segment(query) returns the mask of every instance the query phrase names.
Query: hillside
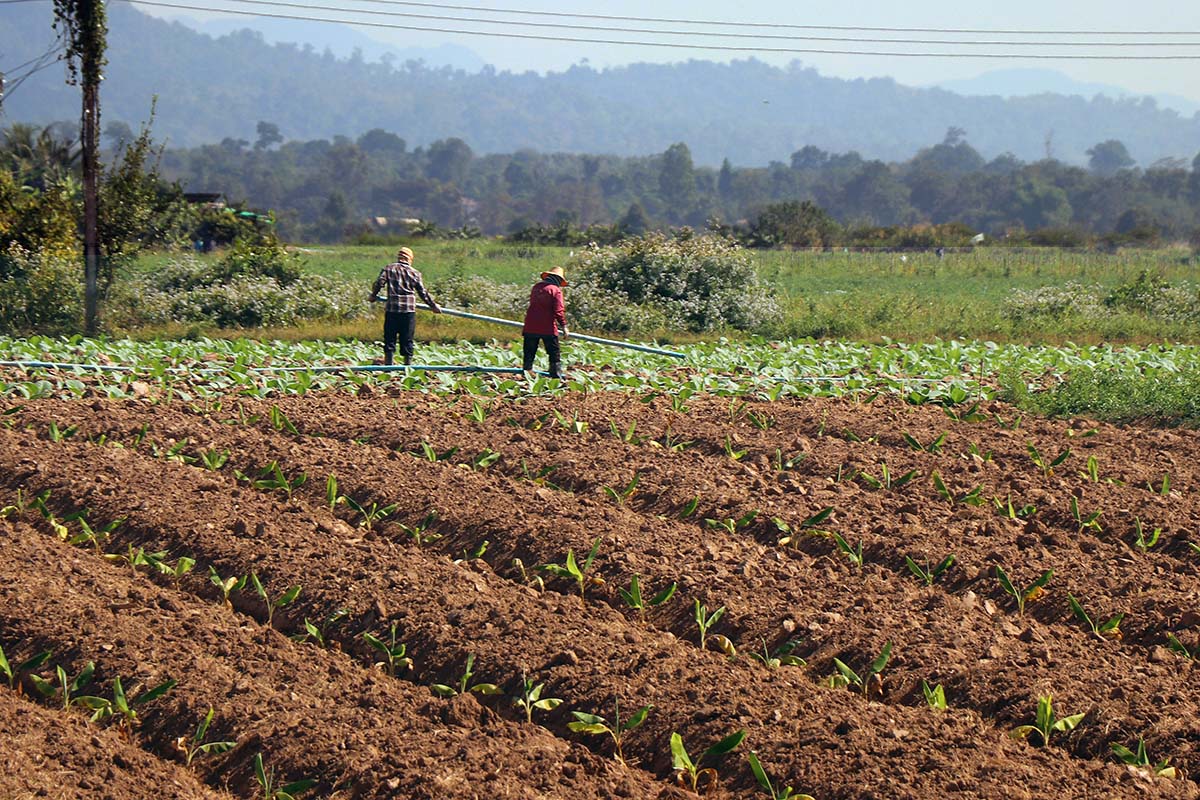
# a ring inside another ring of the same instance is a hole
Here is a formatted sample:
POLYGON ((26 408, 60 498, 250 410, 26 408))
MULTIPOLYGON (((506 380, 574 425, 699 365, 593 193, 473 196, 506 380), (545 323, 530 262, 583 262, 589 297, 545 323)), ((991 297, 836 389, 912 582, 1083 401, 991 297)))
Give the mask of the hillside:
MULTIPOLYGON (((627 155, 660 152, 674 142, 687 142, 698 164, 718 165, 724 157, 741 166, 786 160, 807 144, 835 152, 858 151, 866 158, 905 159, 955 126, 966 130, 978 152, 989 158, 1008 151, 1027 161, 1051 155, 1066 162, 1083 163, 1087 149, 1101 141, 1118 138, 1143 167, 1165 156, 1191 159, 1200 143, 1200 119, 1159 108, 1154 100, 1047 95, 1004 99, 994 96, 965 97, 943 90, 909 88, 889 79, 845 80, 825 77, 798 63, 781 69, 753 60, 721 64, 699 60, 667 65, 643 64, 600 70, 577 66, 560 73, 468 72, 345 58, 290 44, 269 44, 260 34, 244 31, 216 38, 146 15, 125 4, 111 4, 109 65, 103 91, 104 120, 136 123, 147 116, 153 95, 158 97, 156 134, 176 146, 189 146, 230 137, 252 140, 258 120, 273 122, 288 140, 358 135, 375 127, 393 131, 415 146, 450 136, 462 137, 476 152, 510 152, 522 149, 627 155)), ((59 66, 38 72, 4 100, 3 124, 73 119, 78 116, 77 90, 66 85, 59 66)), ((42 54, 52 40, 49 3, 13 3, 0 10, 3 63, 10 68, 42 54)))

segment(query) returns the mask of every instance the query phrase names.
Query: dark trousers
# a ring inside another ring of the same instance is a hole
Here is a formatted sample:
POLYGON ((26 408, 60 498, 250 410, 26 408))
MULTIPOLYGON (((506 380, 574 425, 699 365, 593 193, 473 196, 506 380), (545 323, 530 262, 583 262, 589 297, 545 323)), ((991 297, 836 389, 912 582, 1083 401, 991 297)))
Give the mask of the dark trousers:
POLYGON ((549 357, 549 373, 551 377, 561 378, 561 354, 560 341, 557 336, 524 333, 523 338, 523 369, 527 371, 532 370, 538 347, 540 341, 543 344, 549 357))
POLYGON ((397 341, 399 337, 399 345, 404 364, 410 364, 414 353, 415 312, 390 312, 385 312, 384 331, 384 361, 387 366, 393 364, 397 341))

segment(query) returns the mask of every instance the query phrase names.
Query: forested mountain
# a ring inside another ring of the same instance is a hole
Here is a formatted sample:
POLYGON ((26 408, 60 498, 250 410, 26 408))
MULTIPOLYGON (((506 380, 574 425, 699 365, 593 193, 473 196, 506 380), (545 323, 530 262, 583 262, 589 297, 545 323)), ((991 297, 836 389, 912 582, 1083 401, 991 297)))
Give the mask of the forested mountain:
MULTIPOLYGON (((146 15, 125 3, 110 3, 109 66, 102 92, 103 120, 135 124, 148 116, 152 96, 158 96, 155 136, 175 146, 193 146, 229 138, 253 141, 258 121, 273 123, 287 141, 359 135, 376 128, 396 133, 414 146, 456 136, 478 153, 536 151, 638 155, 662 152, 674 142, 688 142, 697 164, 716 166, 727 157, 734 165, 765 166, 810 145, 836 153, 856 151, 866 159, 904 160, 954 128, 966 129, 977 151, 989 160, 1008 151, 1026 162, 1050 156, 1068 163, 1084 164, 1090 147, 1107 140, 1120 140, 1142 167, 1168 157, 1192 159, 1200 145, 1200 119, 1159 108, 1153 100, 1039 96, 1017 98, 963 97, 943 90, 908 88, 889 79, 845 80, 825 77, 799 64, 783 69, 750 60, 725 64, 697 61, 667 65, 641 64, 597 71, 581 65, 560 73, 467 72, 333 55, 294 45, 268 45, 261 36, 247 31, 216 38, 146 15)), ((4 99, 2 124, 78 119, 78 89, 65 85, 60 64, 35 74, 4 99)), ((9 68, 40 56, 53 40, 50 2, 0 5, 0 54, 9 68)))

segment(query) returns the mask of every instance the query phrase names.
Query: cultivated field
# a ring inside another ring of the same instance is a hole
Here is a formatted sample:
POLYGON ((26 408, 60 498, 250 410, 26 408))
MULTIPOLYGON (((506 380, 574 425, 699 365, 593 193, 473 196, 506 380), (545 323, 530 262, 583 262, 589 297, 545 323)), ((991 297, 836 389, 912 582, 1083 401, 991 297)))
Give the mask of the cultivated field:
POLYGON ((87 383, 74 399, 6 397, 0 437, 1 643, 21 692, 0 692, 5 765, 0 796, 262 797, 255 756, 279 782, 314 779, 310 797, 681 797, 679 745, 690 754, 700 789, 728 797, 766 796, 747 757, 753 750, 780 797, 788 785, 819 798, 1200 797, 1200 727, 1194 683, 1200 640, 1200 478, 1196 432, 1034 419, 998 402, 914 406, 893 395, 839 399, 593 391, 519 396, 414 392, 374 381, 353 392, 311 389, 304 396, 167 395, 157 383, 112 400, 87 383), (135 707, 139 724, 85 723, 95 707, 68 703, 64 693, 113 699, 117 677, 130 698, 174 680, 163 694, 135 707), (1051 695, 1058 726, 1013 738, 1051 695), (614 729, 620 708, 622 765, 612 736, 573 724, 598 714, 614 729), (1136 750, 1143 739, 1149 766, 1121 763, 1112 745, 1136 750), (179 748, 235 741, 227 752, 197 753, 189 768, 179 748), (726 755, 700 753, 739 731, 745 737, 726 755), (96 670, 85 686, 69 684, 92 661, 96 670), (49 660, 21 672, 19 664, 49 650, 49 660), (214 718, 201 741, 193 735, 211 707, 214 718))

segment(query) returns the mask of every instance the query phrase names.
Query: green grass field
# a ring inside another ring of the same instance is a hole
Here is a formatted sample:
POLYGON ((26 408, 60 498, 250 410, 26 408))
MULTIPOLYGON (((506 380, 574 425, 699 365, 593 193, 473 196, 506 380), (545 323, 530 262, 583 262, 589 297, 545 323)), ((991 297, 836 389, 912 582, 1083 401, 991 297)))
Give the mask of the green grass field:
MULTIPOLYGON (((1196 259, 1187 247, 1110 253, 992 247, 946 254, 942 259, 931 253, 750 251, 764 281, 775 288, 784 312, 782 320, 764 334, 776 338, 795 338, 923 341, 934 338, 1058 344, 1066 342, 1147 344, 1163 342, 1200 343, 1200 313, 1170 317, 1117 309, 1077 313, 1071 307, 1055 314, 1015 315, 1011 307, 1015 292, 1078 285, 1094 288, 1100 296, 1116 287, 1128 285, 1144 272, 1173 285, 1186 286, 1195 296, 1196 259)), ((483 239, 463 241, 419 241, 412 244, 416 264, 430 286, 451 275, 482 276, 497 283, 528 284, 550 266, 565 265, 570 276, 571 251, 567 248, 514 245, 483 239)), ((395 246, 313 245, 294 248, 307 271, 361 283, 365 293, 381 267, 394 256, 395 246)), ((418 336, 435 341, 505 339, 516 337, 510 330, 479 322, 421 316, 418 336)), ((292 339, 374 336, 378 322, 362 321, 265 332, 268 336, 292 339)), ((671 342, 694 341, 699 337, 672 331, 646 331, 642 336, 671 342)), ((147 256, 139 267, 150 268, 165 256, 147 256)))

